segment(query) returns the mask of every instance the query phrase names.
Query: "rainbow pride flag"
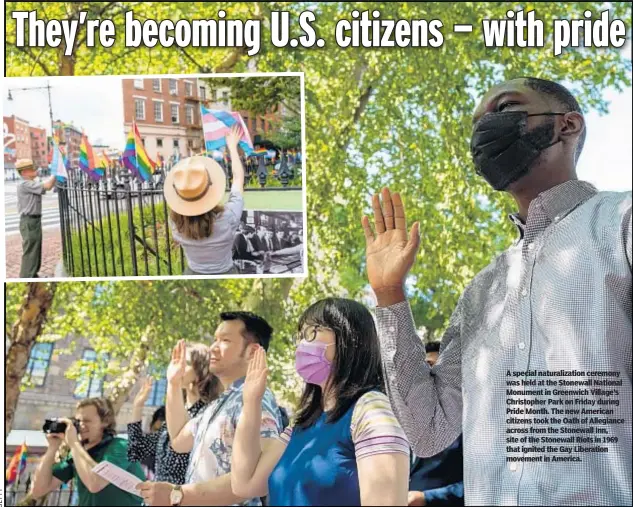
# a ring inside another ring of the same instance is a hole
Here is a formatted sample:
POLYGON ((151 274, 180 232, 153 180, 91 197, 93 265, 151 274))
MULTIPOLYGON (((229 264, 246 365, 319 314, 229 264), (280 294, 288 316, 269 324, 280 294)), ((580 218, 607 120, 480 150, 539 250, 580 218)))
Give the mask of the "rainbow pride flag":
POLYGON ((243 119, 239 113, 220 110, 210 110, 201 105, 201 110, 202 124, 204 133, 205 145, 207 152, 212 152, 226 146, 226 137, 230 132, 233 125, 238 124, 242 127, 242 136, 238 144, 247 156, 253 155, 253 144, 248 130, 243 119))
POLYGON ((97 174, 101 177, 105 176, 107 171, 110 167, 111 161, 105 152, 101 152, 98 156, 98 161, 97 165, 94 170, 97 174))
POLYGON ((11 460, 7 469, 5 477, 7 484, 12 484, 16 482, 24 471, 26 467, 27 461, 27 449, 26 442, 24 442, 21 447, 17 449, 11 460))
POLYGON ((125 148, 122 157, 123 165, 139 178, 144 181, 148 181, 155 170, 156 164, 151 160, 144 147, 137 127, 134 122, 128 135, 125 148))
POLYGON ((256 148, 258 149, 254 150, 253 155, 258 156, 265 156, 268 154, 268 150, 264 148, 256 148))
POLYGON ((98 173, 95 169, 97 168, 97 164, 93 149, 85 135, 83 135, 80 147, 79 167, 93 180, 98 181, 104 175, 98 173))

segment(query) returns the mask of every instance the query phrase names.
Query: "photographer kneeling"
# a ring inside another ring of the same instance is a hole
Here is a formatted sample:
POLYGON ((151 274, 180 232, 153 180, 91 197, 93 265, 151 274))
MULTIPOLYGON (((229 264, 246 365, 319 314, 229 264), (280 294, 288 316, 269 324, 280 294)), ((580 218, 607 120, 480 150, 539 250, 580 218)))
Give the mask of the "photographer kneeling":
POLYGON ((141 505, 142 499, 118 488, 91 471, 99 462, 108 461, 145 481, 145 476, 139 463, 129 462, 127 458, 127 440, 115 437, 115 416, 111 402, 104 398, 90 398, 78 402, 75 414, 76 425, 69 419, 60 419, 51 425, 47 423, 44 428, 49 446, 35 474, 31 494, 37 498, 47 494, 74 478, 79 497, 79 506, 106 506, 141 505), (68 457, 59 463, 54 463, 57 451, 64 440, 70 449, 68 457), (60 433, 59 423, 65 423, 65 433, 60 433))

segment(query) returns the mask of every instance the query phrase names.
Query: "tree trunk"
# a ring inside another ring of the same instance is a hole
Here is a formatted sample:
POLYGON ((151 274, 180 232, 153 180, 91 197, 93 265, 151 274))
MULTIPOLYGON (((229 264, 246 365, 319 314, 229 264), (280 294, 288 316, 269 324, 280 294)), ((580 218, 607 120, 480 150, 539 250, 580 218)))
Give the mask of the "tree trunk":
POLYGON ((28 363, 32 347, 41 333, 47 317, 48 312, 52 304, 57 283, 29 282, 27 286, 27 290, 20 308, 16 322, 12 326, 9 338, 10 343, 6 361, 5 374, 6 385, 5 412, 5 440, 11 429, 20 393, 20 388, 28 363))
POLYGON ((115 414, 117 416, 119 412, 137 381, 144 365, 149 347, 148 345, 152 338, 152 328, 147 328, 141 339, 141 345, 133 354, 127 371, 118 378, 111 387, 111 391, 108 397, 112 402, 115 414))

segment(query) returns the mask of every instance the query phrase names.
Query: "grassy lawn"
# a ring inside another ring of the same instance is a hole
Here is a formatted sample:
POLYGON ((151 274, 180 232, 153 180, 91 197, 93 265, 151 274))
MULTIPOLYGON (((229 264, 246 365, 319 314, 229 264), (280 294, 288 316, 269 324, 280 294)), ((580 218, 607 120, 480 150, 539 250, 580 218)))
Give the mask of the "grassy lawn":
POLYGON ((300 190, 283 191, 247 191, 244 193, 245 209, 253 210, 272 211, 294 211, 299 212, 303 210, 302 193, 300 190))

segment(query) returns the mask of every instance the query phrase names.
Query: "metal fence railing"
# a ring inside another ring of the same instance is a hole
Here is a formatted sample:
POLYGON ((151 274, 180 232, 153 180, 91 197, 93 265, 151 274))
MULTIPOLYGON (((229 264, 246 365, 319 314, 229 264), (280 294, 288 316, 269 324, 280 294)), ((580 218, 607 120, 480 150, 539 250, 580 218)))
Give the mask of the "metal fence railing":
MULTIPOLYGON (((78 170, 70 170, 68 179, 57 187, 59 206, 64 268, 68 276, 99 277, 150 275, 154 276, 180 274, 186 266, 182 248, 174 243, 169 227, 169 211, 163 195, 163 183, 169 168, 157 170, 152 180, 143 183, 128 172, 121 172, 93 182, 78 170)), ((263 158, 259 157, 259 162, 246 161, 246 192, 301 190, 301 186, 290 184, 298 179, 294 168, 282 161, 281 168, 263 163, 263 158)), ((227 191, 230 186, 232 176, 227 168, 221 163, 227 173, 227 191)))
POLYGON ((77 505, 77 500, 72 480, 68 484, 50 493, 43 498, 37 499, 32 498, 28 493, 28 486, 20 484, 17 488, 10 486, 5 490, 6 506, 16 506, 20 505, 27 506, 68 506, 77 505))

